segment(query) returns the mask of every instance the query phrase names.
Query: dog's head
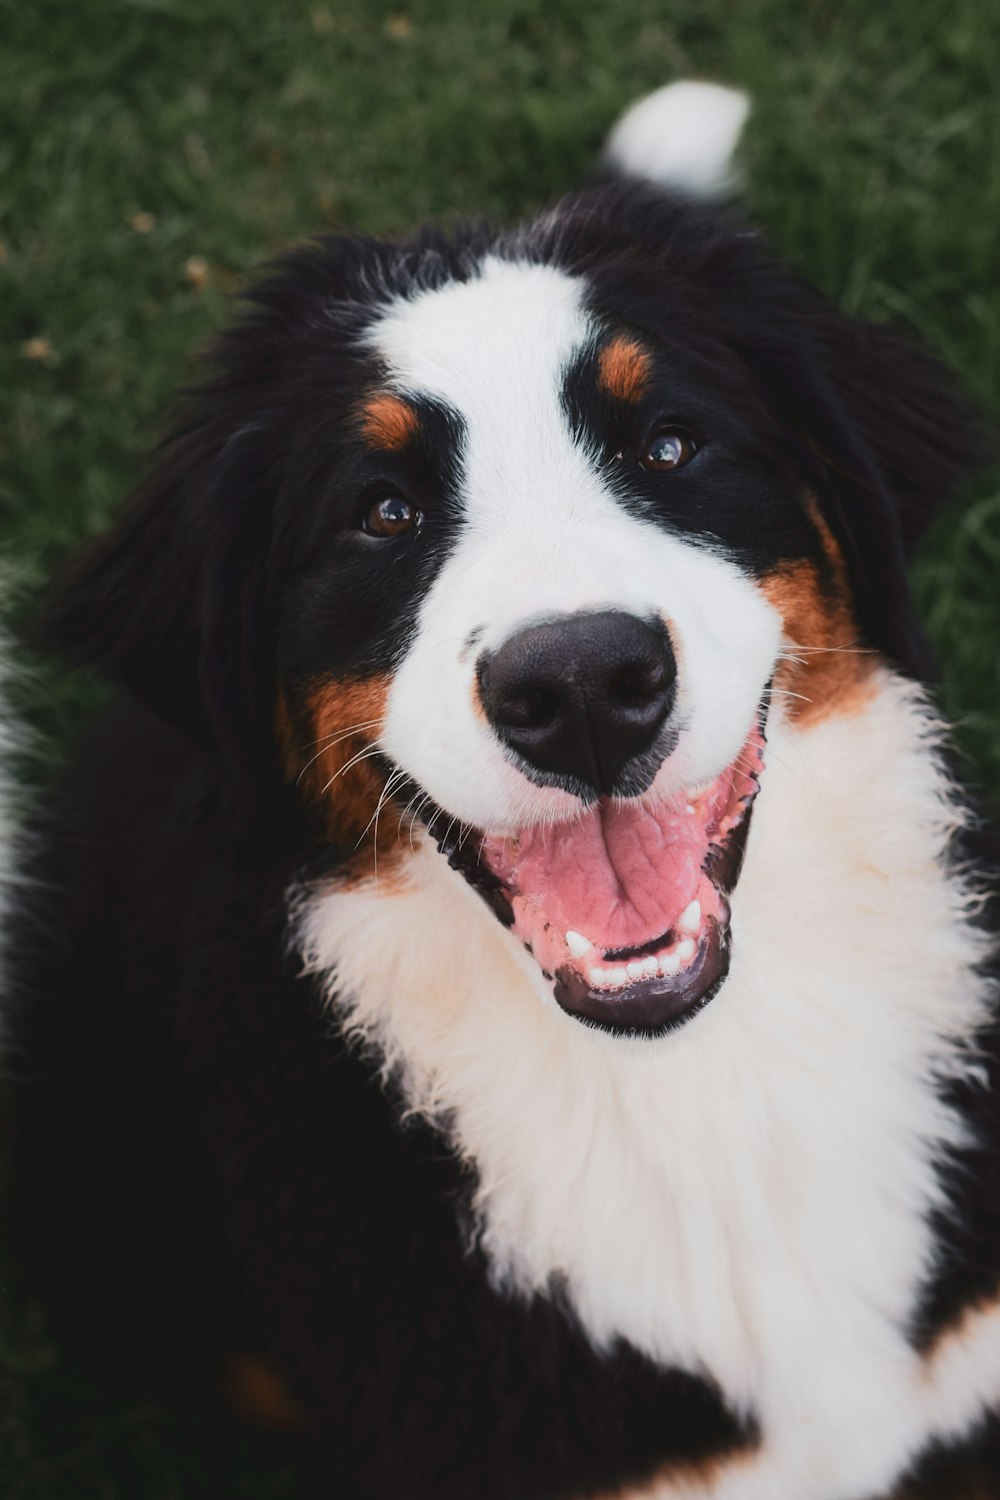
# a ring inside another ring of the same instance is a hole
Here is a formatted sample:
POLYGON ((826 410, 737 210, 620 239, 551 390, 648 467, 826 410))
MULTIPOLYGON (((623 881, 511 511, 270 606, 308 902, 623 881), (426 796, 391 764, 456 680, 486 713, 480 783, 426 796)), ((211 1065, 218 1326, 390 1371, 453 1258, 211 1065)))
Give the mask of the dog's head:
POLYGON ((570 1014, 621 1032, 662 1030, 699 1009, 724 979, 730 958, 729 905, 765 760, 768 711, 803 724, 853 709, 878 654, 915 674, 926 666, 904 576, 907 550, 969 460, 975 438, 964 408, 923 355, 839 313, 721 213, 621 182, 583 192, 517 232, 426 235, 402 246, 335 237, 292 252, 256 287, 248 314, 215 345, 215 377, 189 399, 148 485, 62 582, 48 630, 61 649, 107 673, 209 752, 259 809, 279 786, 292 789, 339 880, 402 879, 413 839, 428 840, 533 954, 548 992, 570 1014))

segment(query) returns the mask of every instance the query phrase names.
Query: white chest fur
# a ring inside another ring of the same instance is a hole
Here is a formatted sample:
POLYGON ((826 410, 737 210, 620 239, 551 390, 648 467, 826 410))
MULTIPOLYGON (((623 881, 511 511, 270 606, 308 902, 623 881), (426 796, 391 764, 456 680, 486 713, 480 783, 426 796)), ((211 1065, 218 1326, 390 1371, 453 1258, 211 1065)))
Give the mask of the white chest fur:
POLYGON ((585 1030, 541 996, 536 968, 432 847, 418 849, 404 890, 378 894, 373 887, 311 895, 299 904, 297 935, 308 969, 326 974, 342 1015, 400 1073, 413 1108, 447 1123, 455 1148, 476 1167, 482 1243, 499 1281, 539 1289, 558 1274, 596 1346, 623 1335, 657 1360, 711 1373, 732 1403, 758 1413, 765 1439, 759 1458, 692 1485, 666 1484, 662 1495, 846 1497, 875 1493, 919 1446, 939 1411, 948 1430, 973 1422, 985 1400, 1000 1397, 1000 1330, 939 1389, 906 1345, 905 1324, 931 1252, 925 1217, 938 1192, 932 1163, 957 1139, 958 1124, 935 1099, 934 1079, 973 1064, 963 1048, 988 998, 973 971, 983 942, 967 919, 969 897, 941 859, 959 818, 934 758, 929 714, 919 694, 884 671, 868 707, 851 718, 826 720, 802 732, 774 722, 743 875, 734 897, 732 975, 711 1005, 680 1032, 658 1043, 629 1044, 585 1030))

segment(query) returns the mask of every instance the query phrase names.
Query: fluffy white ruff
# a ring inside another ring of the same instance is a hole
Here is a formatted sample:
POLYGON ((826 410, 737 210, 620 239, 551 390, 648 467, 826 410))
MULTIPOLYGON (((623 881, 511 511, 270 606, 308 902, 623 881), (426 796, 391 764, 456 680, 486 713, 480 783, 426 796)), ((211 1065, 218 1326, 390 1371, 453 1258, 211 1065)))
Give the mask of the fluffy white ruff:
POLYGON ((605 164, 612 169, 696 196, 712 197, 723 193, 733 185, 732 157, 749 114, 750 102, 744 92, 710 83, 683 81, 665 86, 641 99, 623 114, 612 129, 605 147, 605 164))
POLYGON ((674 1036, 641 1045, 589 1031, 553 1006, 537 968, 432 847, 419 850, 403 891, 331 890, 296 898, 297 937, 307 970, 322 976, 344 1026, 373 1048, 400 1078, 413 1110, 435 1121, 477 1173, 479 1238, 499 1285, 543 1290, 557 1274, 596 1347, 622 1335, 659 1362, 710 1373, 737 1408, 757 1412, 764 1433, 760 1452, 687 1482, 665 1480, 657 1496, 711 1495, 716 1500, 848 1500, 882 1492, 932 1433, 965 1431, 1000 1394, 1000 1324, 961 1331, 960 1346, 929 1367, 911 1351, 904 1331, 933 1252, 925 1215, 941 1199, 933 1163, 959 1141, 959 1122, 936 1098, 935 1081, 976 1067, 967 1044, 990 998, 975 970, 985 944, 969 917, 977 901, 947 864, 948 847, 963 816, 936 757, 938 730, 921 692, 882 669, 870 704, 852 716, 832 716, 803 732, 772 721, 767 763, 733 911, 734 959, 730 978, 710 1006, 674 1036))

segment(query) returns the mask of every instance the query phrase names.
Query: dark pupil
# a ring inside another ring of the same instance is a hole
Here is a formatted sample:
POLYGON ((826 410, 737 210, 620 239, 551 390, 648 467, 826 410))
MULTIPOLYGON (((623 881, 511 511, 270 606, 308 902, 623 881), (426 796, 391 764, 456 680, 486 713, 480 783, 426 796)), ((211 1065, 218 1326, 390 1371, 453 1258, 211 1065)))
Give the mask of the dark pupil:
POLYGON ((683 444, 680 438, 675 434, 663 434, 653 440, 650 450, 650 458, 652 462, 666 465, 679 464, 683 458, 683 444))
POLYGON ((411 516, 411 507, 406 501, 398 497, 390 497, 379 502, 376 508, 376 515, 379 522, 387 529, 402 529, 409 523, 411 516))

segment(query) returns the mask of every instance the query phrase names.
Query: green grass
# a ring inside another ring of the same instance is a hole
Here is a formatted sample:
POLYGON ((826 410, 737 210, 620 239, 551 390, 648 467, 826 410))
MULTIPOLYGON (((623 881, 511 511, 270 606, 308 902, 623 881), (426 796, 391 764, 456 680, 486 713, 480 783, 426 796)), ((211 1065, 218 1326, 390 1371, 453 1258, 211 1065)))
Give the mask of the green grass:
MULTIPOLYGON (((29 589, 68 545, 103 525, 129 488, 191 350, 226 313, 226 300, 264 254, 321 226, 395 233, 430 215, 518 216, 577 182, 615 113, 638 93, 678 75, 711 76, 750 88, 757 106, 745 153, 752 205, 773 240, 826 290, 858 313, 911 325, 957 369, 989 413, 1000 407, 1000 109, 1000 34, 991 0, 519 0, 291 4, 276 0, 0 0, 0 507, 8 572, 29 589)), ((0 1272, 0 1494, 7 1500, 151 1500, 291 1494, 238 1452, 220 1479, 162 1411, 116 1404, 92 1392, 51 1341, 34 1309, 0 1272)), ((1000 493, 994 474, 937 525, 915 569, 919 600, 944 666, 943 700, 980 779, 994 796, 1000 786, 1000 493)), ((34 694, 41 724, 58 736, 79 713, 79 694, 42 678, 34 694)))

